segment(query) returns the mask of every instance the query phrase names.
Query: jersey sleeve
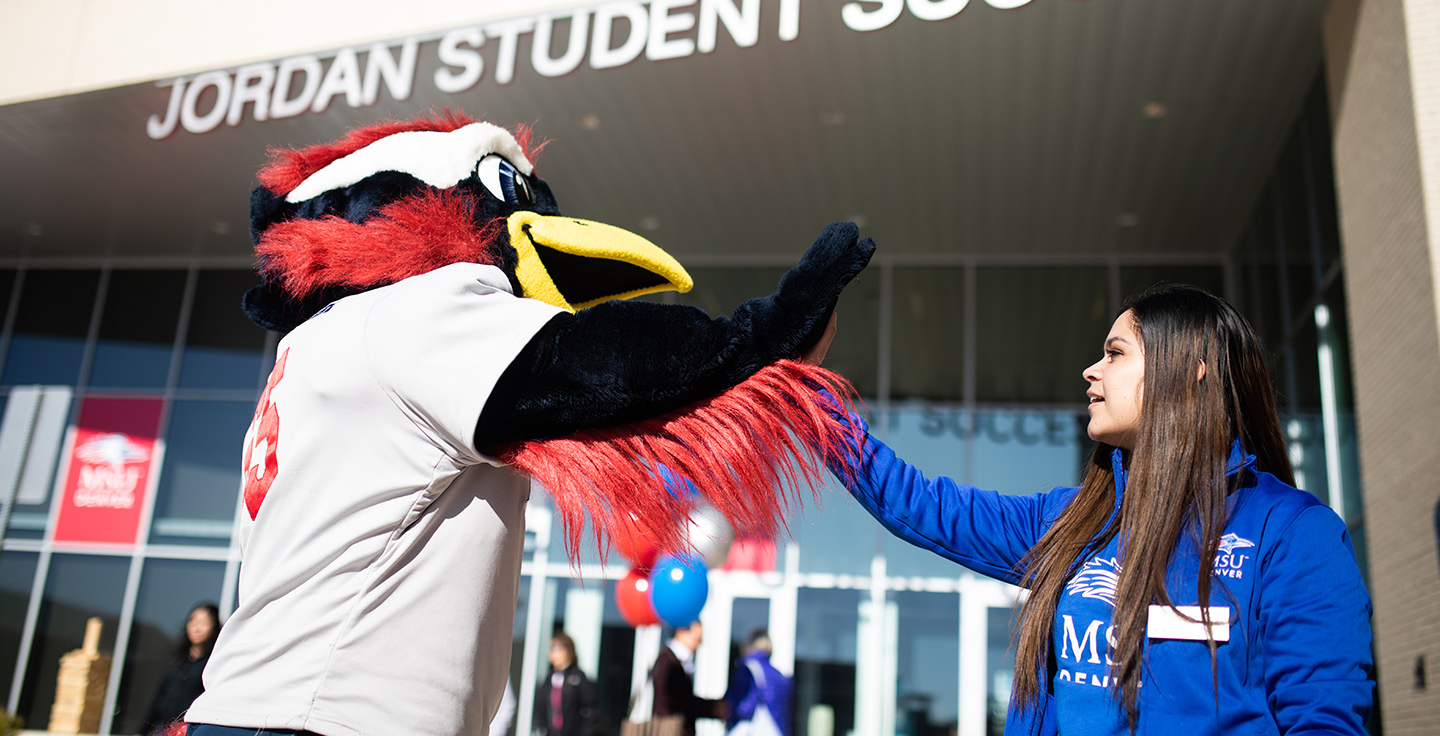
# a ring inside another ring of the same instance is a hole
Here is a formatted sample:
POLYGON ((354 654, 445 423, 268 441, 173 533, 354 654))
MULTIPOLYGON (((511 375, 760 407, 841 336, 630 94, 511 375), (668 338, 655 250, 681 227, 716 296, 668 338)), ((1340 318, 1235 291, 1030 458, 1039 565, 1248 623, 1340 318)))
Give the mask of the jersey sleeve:
POLYGON ((869 434, 865 421, 856 414, 831 410, 838 418, 862 429, 863 447, 852 447, 848 467, 836 466, 831 469, 845 483, 852 496, 887 529, 900 538, 960 564, 976 572, 1014 584, 1020 584, 1019 564, 1071 496, 1074 490, 1061 488, 1050 492, 1020 496, 982 490, 942 476, 929 480, 921 471, 897 457, 889 447, 869 434))
POLYGON ((1284 532, 1262 570, 1261 599, 1258 611, 1266 656, 1264 671, 1267 699, 1282 733, 1366 734, 1365 723, 1373 706, 1374 690, 1370 619, 1372 607, 1355 561, 1350 537, 1342 521, 1328 507, 1317 505, 1302 511, 1284 532))
POLYGON ((474 446, 474 428, 499 376, 543 325, 562 311, 539 301, 519 298, 489 282, 504 281, 497 268, 460 263, 401 283, 374 304, 364 326, 366 354, 376 379, 411 421, 457 456, 473 461, 488 461, 474 446))

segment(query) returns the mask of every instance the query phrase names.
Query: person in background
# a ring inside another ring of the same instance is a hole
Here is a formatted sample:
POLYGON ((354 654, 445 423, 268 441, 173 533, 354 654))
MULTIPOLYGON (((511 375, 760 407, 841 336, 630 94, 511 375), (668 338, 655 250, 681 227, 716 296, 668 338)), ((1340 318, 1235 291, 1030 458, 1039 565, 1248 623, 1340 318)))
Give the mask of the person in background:
POLYGON ((141 734, 157 733, 182 716, 194 701, 204 690, 202 675, 221 628, 218 608, 214 603, 199 603, 192 609, 180 635, 168 666, 142 719, 141 734))
POLYGON ((551 640, 548 657, 551 668, 550 675, 540 683, 536 690, 534 724, 539 733, 549 736, 591 736, 594 732, 597 697, 595 686, 578 666, 574 640, 564 632, 557 632, 551 640))
POLYGON ((727 732, 732 736, 791 736, 791 709, 793 686, 791 680, 770 663, 773 645, 766 629, 756 629, 747 636, 745 655, 738 661, 725 699, 731 713, 727 721, 727 732))
POLYGON ((684 627, 677 628, 671 640, 658 657, 652 672, 654 684, 654 704, 653 713, 656 718, 671 715, 683 716, 682 736, 694 736, 696 718, 724 719, 728 714, 727 701, 701 698, 694 695, 694 657, 703 638, 703 626, 698 620, 684 627))

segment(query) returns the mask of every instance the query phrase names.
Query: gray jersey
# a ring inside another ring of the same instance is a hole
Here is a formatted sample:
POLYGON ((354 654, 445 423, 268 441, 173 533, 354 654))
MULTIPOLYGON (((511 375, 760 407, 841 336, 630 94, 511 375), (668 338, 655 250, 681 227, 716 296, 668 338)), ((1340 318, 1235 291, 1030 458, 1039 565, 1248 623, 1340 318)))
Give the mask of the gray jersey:
POLYGON ((246 485, 250 504, 262 478, 266 492, 253 521, 243 514, 239 606, 226 623, 205 673, 206 691, 188 711, 187 721, 222 725, 309 730, 324 734, 482 734, 505 691, 522 552, 528 480, 473 447, 474 428, 495 381, 533 335, 560 309, 510 294, 508 280, 495 266, 457 264, 338 301, 288 335, 279 345, 275 372, 247 438, 246 485), (271 404, 274 422, 261 422, 271 404))

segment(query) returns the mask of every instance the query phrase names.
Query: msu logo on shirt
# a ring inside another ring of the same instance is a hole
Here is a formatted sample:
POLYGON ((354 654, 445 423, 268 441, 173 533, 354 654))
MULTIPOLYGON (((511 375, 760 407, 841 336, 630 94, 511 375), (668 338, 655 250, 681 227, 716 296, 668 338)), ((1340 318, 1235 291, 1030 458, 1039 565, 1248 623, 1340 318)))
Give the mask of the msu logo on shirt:
POLYGON ((1081 595, 1082 597, 1101 600, 1107 603, 1113 608, 1119 573, 1121 569, 1115 557, 1107 559, 1095 558, 1086 563, 1065 587, 1069 595, 1081 595))

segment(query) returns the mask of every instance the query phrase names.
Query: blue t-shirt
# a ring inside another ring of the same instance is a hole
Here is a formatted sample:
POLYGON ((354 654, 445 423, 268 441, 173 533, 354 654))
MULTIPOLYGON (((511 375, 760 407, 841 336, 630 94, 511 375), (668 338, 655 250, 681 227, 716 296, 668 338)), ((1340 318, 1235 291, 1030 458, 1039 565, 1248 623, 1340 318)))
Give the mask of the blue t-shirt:
POLYGON ((1121 708, 1111 689, 1110 650, 1114 643, 1113 624, 1114 602, 1119 575, 1118 534, 1097 554, 1082 565, 1067 584, 1056 608, 1053 626, 1053 645, 1057 663, 1053 681, 1057 721, 1064 736, 1110 736, 1130 733, 1121 708))

